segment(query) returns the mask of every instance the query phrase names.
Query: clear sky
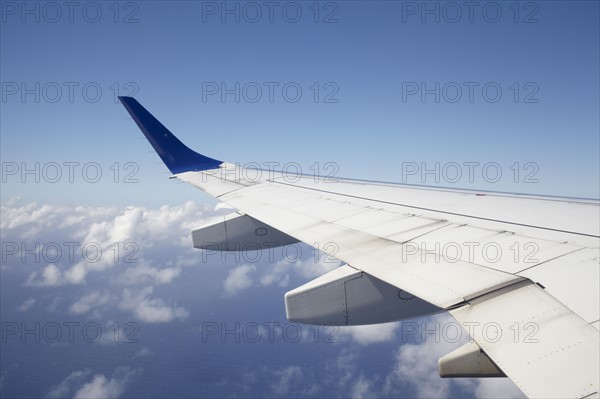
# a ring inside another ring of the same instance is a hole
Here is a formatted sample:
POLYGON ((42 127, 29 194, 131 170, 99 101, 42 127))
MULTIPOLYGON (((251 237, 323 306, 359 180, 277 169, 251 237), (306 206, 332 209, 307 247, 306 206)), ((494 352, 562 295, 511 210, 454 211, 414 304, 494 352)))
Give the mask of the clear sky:
MULTIPOLYGON (((2 165, 2 242, 30 246, 73 240, 81 243, 100 242, 106 251, 110 240, 139 244, 138 264, 115 268, 107 263, 92 267, 79 259, 52 261, 9 257, 2 260, 2 323, 28 321, 134 322, 147 334, 144 342, 124 348, 80 342, 59 346, 3 343, 1 396, 42 396, 62 387, 67 397, 110 388, 116 396, 247 396, 266 395, 315 396, 492 395, 494 387, 477 382, 424 381, 438 390, 422 393, 408 381, 414 377, 400 366, 414 359, 400 342, 401 327, 395 324, 363 335, 379 337, 366 343, 356 331, 340 334, 347 340, 335 345, 267 345, 265 350, 243 344, 203 345, 197 334, 207 320, 232 323, 251 320, 284 322, 283 293, 329 269, 317 261, 308 272, 292 266, 284 270, 276 262, 196 262, 201 252, 190 249, 189 230, 222 211, 214 209, 216 202, 192 187, 168 179, 169 174, 115 96, 133 95, 187 145, 208 156, 245 165, 298 164, 304 173, 334 173, 338 176, 477 189, 591 198, 599 198, 600 96, 599 2, 591 1, 414 2, 410 1, 256 1, 116 1, 49 2, 0 1, 0 153, 2 165), (36 366, 37 355, 53 364, 68 355, 68 361, 48 372, 36 366), (155 378, 167 368, 173 381, 155 378), (117 358, 103 359, 102 354, 113 353, 117 358)), ((446 352, 421 345, 433 363, 446 352)))
POLYGON ((87 203, 135 203, 140 198, 177 203, 190 198, 192 190, 168 190, 173 195, 156 197, 156 187, 167 187, 165 170, 116 100, 115 94, 133 94, 189 146, 218 158, 240 163, 299 162, 305 171, 314 164, 336 163, 339 176, 445 185, 461 187, 587 197, 598 197, 599 99, 598 3, 594 1, 449 4, 434 2, 378 2, 300 3, 178 2, 145 1, 50 7, 38 2, 3 2, 2 27, 2 162, 18 162, 4 165, 2 198, 62 200, 60 193, 69 192, 69 200, 87 203), (50 185, 57 168, 40 164, 40 184, 31 184, 37 173, 22 175, 37 162, 59 162, 62 179, 50 185), (94 184, 95 164, 82 171, 88 161, 100 164, 104 176, 94 184), (142 184, 123 186, 123 177, 132 172, 142 184), (74 185, 67 178, 70 168, 63 162, 74 162, 74 185), (464 163, 477 162, 472 180, 464 163), (439 161, 439 173, 421 175, 424 170, 434 170, 439 161), (461 165, 458 179, 453 161, 461 165), (496 182, 498 168, 503 176, 496 182))

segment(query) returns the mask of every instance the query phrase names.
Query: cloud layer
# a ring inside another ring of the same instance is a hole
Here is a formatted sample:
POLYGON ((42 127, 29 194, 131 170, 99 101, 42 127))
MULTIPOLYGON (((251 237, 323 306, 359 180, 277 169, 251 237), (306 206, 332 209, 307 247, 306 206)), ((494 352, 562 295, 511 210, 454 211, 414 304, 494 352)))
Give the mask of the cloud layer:
MULTIPOLYGON (((203 252, 192 248, 190 230, 221 214, 231 211, 226 207, 210 208, 190 202, 177 206, 164 206, 152 209, 134 206, 97 208, 82 206, 71 207, 55 205, 21 204, 17 200, 1 206, 2 241, 16 244, 4 251, 1 273, 20 277, 23 292, 9 309, 22 316, 40 312, 83 320, 96 320, 111 333, 103 336, 97 348, 112 348, 116 343, 111 328, 119 321, 118 337, 128 336, 123 320, 116 320, 121 313, 142 324, 144 334, 153 331, 151 327, 177 323, 186 327, 176 331, 193 331, 198 319, 194 319, 195 301, 180 295, 179 288, 187 283, 197 292, 209 291, 217 313, 234 302, 254 302, 258 291, 269 291, 276 300, 281 300, 284 292, 340 266, 339 262, 312 250, 303 244, 291 249, 303 255, 292 258, 279 251, 270 263, 265 256, 257 263, 218 255, 203 261, 203 252), (202 273, 203 281, 189 283, 184 276, 192 269, 202 273), (96 259, 93 251, 99 248, 103 256, 96 259), (214 271, 213 278, 204 278, 208 270, 214 271), (80 251, 88 243, 89 253, 80 251)), ((311 345, 312 335, 295 343, 304 347, 276 364, 262 364, 263 359, 239 358, 240 375, 233 378, 225 376, 219 384, 242 396, 271 395, 275 397, 321 397, 336 393, 340 396, 361 398, 409 396, 423 398, 442 398, 455 396, 492 397, 521 397, 521 392, 507 379, 442 380, 437 373, 437 359, 467 341, 454 342, 432 339, 405 340, 403 322, 371 326, 341 327, 335 333, 336 342, 322 350, 311 345), (385 366, 372 367, 376 355, 385 366), (303 356, 309 356, 311 368, 302 366, 308 361, 303 356)), ((47 397, 121 397, 138 374, 131 366, 99 371, 81 367, 63 376, 61 381, 48 389, 47 397)), ((132 362, 157 361, 161 348, 144 341, 142 347, 135 347, 129 356, 132 362)), ((437 324, 453 321, 446 314, 417 321, 430 330, 437 324)), ((267 318, 264 313, 236 315, 244 319, 267 318)), ((283 348, 269 346, 264 350, 275 353, 283 348)))

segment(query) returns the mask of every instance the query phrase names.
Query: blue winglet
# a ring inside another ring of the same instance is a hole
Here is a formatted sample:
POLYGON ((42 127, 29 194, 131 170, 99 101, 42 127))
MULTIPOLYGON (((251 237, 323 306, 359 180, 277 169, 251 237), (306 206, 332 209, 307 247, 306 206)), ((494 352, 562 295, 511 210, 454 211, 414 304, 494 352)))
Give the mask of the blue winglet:
POLYGON ((137 101, 133 98, 120 96, 119 99, 165 164, 173 174, 183 173, 189 171, 200 171, 218 168, 223 162, 197 153, 186 146, 137 101))

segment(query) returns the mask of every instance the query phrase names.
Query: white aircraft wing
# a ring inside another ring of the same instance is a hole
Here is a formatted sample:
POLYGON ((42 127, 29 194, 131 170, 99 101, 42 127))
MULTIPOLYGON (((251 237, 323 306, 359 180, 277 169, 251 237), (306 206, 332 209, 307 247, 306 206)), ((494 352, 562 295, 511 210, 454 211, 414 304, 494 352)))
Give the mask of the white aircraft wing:
POLYGON ((301 241, 318 248, 348 264, 287 293, 285 299, 287 319, 305 323, 353 325, 381 323, 447 311, 465 328, 473 341, 439 360, 440 375, 444 377, 480 377, 509 376, 528 397, 597 397, 599 392, 600 264, 600 217, 598 201, 469 191, 347 180, 318 179, 270 171, 250 170, 201 155, 186 147, 133 98, 121 97, 122 103, 174 175, 237 209, 238 214, 192 231, 194 246, 207 250, 242 250, 249 245, 253 248, 265 248, 301 241))

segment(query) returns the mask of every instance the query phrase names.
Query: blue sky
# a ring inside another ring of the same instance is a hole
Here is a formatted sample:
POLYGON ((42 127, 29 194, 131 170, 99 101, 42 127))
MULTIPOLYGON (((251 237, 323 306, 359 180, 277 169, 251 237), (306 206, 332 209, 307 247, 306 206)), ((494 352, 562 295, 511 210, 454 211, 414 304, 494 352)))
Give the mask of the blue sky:
MULTIPOLYGON (((259 3, 263 17, 251 24, 252 9, 234 1, 227 5, 240 10, 239 24, 231 14, 221 15, 222 2, 155 2, 121 3, 116 17, 116 7, 103 3, 74 9, 71 23, 67 8, 55 24, 51 11, 32 1, 30 8, 39 10, 39 23, 21 8, 3 14, 2 35, 2 162, 25 162, 15 175, 7 174, 1 198, 62 200, 54 191, 69 192, 69 199, 89 203, 134 203, 140 195, 147 199, 156 187, 168 187, 167 174, 115 98, 115 94, 133 94, 189 146, 229 162, 299 162, 305 171, 315 163, 335 162, 340 176, 437 185, 434 174, 403 176, 403 163, 418 163, 419 171, 453 163, 479 162, 474 180, 469 182, 464 165, 457 183, 440 175, 440 184, 460 187, 583 197, 598 197, 598 86, 598 2, 578 2, 482 3, 474 8, 471 23, 467 6, 461 6, 461 18, 453 24, 455 10, 432 1, 425 6, 408 2, 363 2, 321 3, 317 24, 312 3, 286 3, 274 8, 271 24, 267 5, 259 3), (50 186, 42 175, 41 184, 28 184, 36 175, 21 175, 24 168, 34 168, 35 162, 58 162, 65 176, 69 170, 62 162, 98 162, 105 177, 92 185, 80 176, 76 185, 65 178, 50 186), (114 184, 114 162, 125 174, 123 163, 135 162, 141 185, 114 184), (503 177, 498 182, 487 182, 482 168, 488 163, 499 163, 503 177), (234 91, 238 82, 239 103, 233 93, 220 98, 221 85, 234 91), (296 7, 303 11, 297 23, 288 22, 296 7), (426 7, 437 8, 440 14, 424 14, 426 7), (294 103, 296 86, 303 90, 300 99, 294 103), (263 95, 254 103, 256 86, 260 87, 263 95), (282 91, 286 84, 293 86, 287 98, 282 91), (93 12, 99 7, 102 13, 95 24, 93 12), (530 172, 538 182, 523 182, 530 172), (502 14, 494 24, 494 11, 498 8, 502 14), (216 86, 220 92, 213 95, 206 91, 216 86), (432 91, 422 99, 421 88, 432 91), (273 100, 269 102, 269 87, 273 87, 273 100)), ((184 189, 154 203, 180 203, 192 195, 184 189)))
MULTIPOLYGON (((31 246, 74 240, 80 243, 98 242, 108 252, 111 239, 138 244, 137 264, 103 263, 94 268, 77 257, 54 262, 11 256, 2 260, 2 322, 29 321, 132 322, 139 326, 141 342, 133 345, 2 343, 0 392, 7 397, 43 396, 60 387, 65 395, 98 391, 124 397, 155 396, 260 396, 344 396, 485 396, 495 392, 486 382, 454 383, 426 380, 437 391, 421 392, 407 381, 414 377, 400 365, 418 357, 414 349, 400 345, 401 327, 394 324, 366 345, 357 332, 343 333, 343 341, 335 345, 279 342, 259 350, 249 343, 198 344, 198 330, 206 322, 285 321, 282 294, 327 270, 327 265, 284 266, 264 261, 198 260, 201 251, 192 250, 188 231, 224 210, 215 210, 216 202, 194 188, 168 179, 168 173, 115 96, 132 94, 186 144, 210 157, 243 164, 298 163, 306 173, 335 171, 337 176, 475 189, 598 198, 600 161, 599 2, 591 1, 479 2, 471 9, 462 2, 318 1, 268 2, 200 2, 186 1, 80 2, 72 9, 60 2, 1 2, 0 13, 0 154, 2 161, 2 242, 31 246), (49 371, 39 367, 38 361, 55 362, 69 360, 49 371), (180 385, 155 377, 168 368, 180 385), (215 361, 223 366, 207 375, 215 361), (475 165, 472 180, 465 165, 475 165), (352 383, 336 384, 345 375, 352 383), (315 367, 311 374, 302 365, 315 367)), ((421 350, 432 366, 444 352, 424 344, 421 350)))

